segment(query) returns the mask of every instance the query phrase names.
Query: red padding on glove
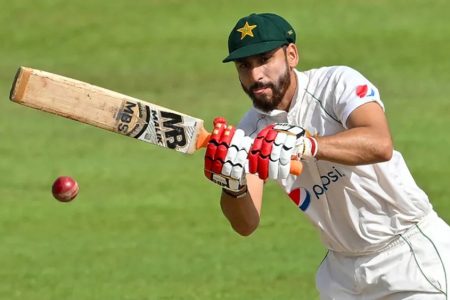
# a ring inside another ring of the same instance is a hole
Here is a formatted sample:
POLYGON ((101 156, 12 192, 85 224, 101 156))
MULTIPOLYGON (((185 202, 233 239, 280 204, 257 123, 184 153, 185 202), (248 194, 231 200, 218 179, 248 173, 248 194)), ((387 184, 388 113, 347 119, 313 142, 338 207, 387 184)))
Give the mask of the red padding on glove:
POLYGON ((223 162, 219 160, 214 160, 212 163, 211 170, 213 173, 220 174, 223 166, 223 162))
POLYGON ((248 164, 249 169, 249 173, 253 174, 257 173, 258 159, 259 155, 258 152, 251 152, 248 154, 248 158, 249 166, 248 164))
POLYGON ((273 129, 273 125, 269 125, 260 131, 251 148, 248 159, 249 161, 249 172, 253 174, 258 173, 259 177, 264 180, 268 178, 269 161, 269 157, 272 149, 273 143, 277 134, 277 132, 273 129))
POLYGON ((258 174, 260 179, 264 180, 268 178, 269 168, 269 157, 265 157, 259 156, 258 159, 258 174))
POLYGON ((219 117, 214 119, 214 129, 211 135, 211 137, 206 148, 204 164, 205 170, 205 175, 208 179, 212 178, 213 173, 217 174, 221 174, 223 165, 232 139, 236 129, 232 126, 228 126, 226 120, 223 118, 219 117))
POLYGON ((224 131, 227 127, 227 125, 223 123, 217 123, 212 131, 209 143, 214 142, 215 142, 217 146, 219 144, 224 131))
POLYGON ((220 123, 225 124, 227 124, 227 122, 225 118, 221 117, 217 117, 213 120, 213 124, 215 128, 216 126, 216 125, 220 123))

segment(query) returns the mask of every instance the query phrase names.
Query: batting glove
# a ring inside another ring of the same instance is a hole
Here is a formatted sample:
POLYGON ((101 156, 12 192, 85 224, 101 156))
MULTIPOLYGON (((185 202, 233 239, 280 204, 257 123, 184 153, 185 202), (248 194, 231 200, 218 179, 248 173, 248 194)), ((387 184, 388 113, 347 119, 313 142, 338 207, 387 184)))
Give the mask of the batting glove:
POLYGON ((258 173, 259 178, 264 180, 268 179, 285 179, 289 176, 291 159, 298 159, 317 156, 318 146, 317 142, 314 138, 305 136, 305 130, 298 126, 291 125, 284 123, 277 123, 268 126, 259 132, 252 146, 248 157, 249 165, 249 173, 253 174, 258 173))
POLYGON ((251 146, 252 139, 245 135, 243 131, 227 124, 226 120, 222 118, 216 118, 214 121, 214 128, 207 146, 204 164, 205 176, 210 180, 226 189, 234 192, 238 192, 246 190, 245 170, 247 163, 248 152, 251 146))

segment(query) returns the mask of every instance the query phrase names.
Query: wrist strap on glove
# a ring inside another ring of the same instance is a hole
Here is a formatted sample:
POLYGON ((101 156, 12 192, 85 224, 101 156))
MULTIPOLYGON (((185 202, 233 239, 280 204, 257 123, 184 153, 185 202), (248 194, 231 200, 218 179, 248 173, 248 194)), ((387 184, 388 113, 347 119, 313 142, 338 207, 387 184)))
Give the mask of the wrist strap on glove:
POLYGON ((222 188, 222 191, 229 196, 236 199, 242 198, 246 196, 248 192, 248 190, 247 185, 244 185, 242 189, 238 191, 232 191, 228 189, 224 188, 222 188))
POLYGON ((302 157, 314 157, 317 155, 318 149, 318 144, 316 139, 312 137, 304 137, 301 139, 301 143, 299 143, 298 154, 299 158, 302 157))

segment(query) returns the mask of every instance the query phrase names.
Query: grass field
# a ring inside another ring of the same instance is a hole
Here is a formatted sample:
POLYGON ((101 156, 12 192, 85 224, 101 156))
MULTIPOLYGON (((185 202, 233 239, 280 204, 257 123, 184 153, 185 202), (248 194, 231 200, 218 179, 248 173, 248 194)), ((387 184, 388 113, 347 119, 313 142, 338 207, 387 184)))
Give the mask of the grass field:
POLYGON ((221 213, 218 202, 218 189, 203 178, 202 153, 189 157, 16 105, 8 101, 9 89, 17 67, 23 65, 59 73, 166 106, 205 119, 208 125, 216 115, 223 115, 235 124, 251 103, 241 91, 232 65, 220 63, 226 52, 226 37, 238 18, 251 12, 272 11, 285 16, 296 28, 302 60, 299 68, 306 69, 326 65, 349 65, 361 71, 380 88, 394 137, 395 147, 402 152, 417 182, 429 195, 435 208, 444 219, 450 221, 449 181, 450 155, 448 151, 450 120, 450 63, 448 57, 450 29, 447 19, 449 1, 387 0, 300 1, 296 0, 265 1, 97 0, 90 1, 32 0, 1 1, 0 7, 0 234, 0 299, 78 299, 186 299, 231 300, 254 299, 318 299, 314 284, 315 271, 325 252, 313 228, 274 184, 270 183, 266 191, 261 228, 253 235, 245 239, 233 233, 221 213), (80 196, 71 204, 61 204, 52 199, 50 189, 53 179, 64 173, 75 177, 80 183, 80 196))

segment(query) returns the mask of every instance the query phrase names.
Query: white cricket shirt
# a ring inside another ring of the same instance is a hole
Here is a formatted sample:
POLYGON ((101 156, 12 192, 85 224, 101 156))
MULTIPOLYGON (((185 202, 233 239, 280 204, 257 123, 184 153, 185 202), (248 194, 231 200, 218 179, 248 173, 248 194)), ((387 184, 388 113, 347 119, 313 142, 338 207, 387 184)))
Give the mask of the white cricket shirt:
MULTIPOLYGON (((314 159, 303 161, 305 171, 299 176, 290 175, 286 180, 278 180, 280 184, 299 210, 306 214, 315 227, 319 229, 323 243, 331 250, 350 255, 368 254, 381 249, 432 210, 428 197, 416 184, 409 171, 401 154, 395 150, 392 159, 387 162, 356 166, 350 166, 314 159)), ((267 114, 253 108, 248 111, 238 126, 253 138, 263 127, 276 122, 285 122, 300 126, 313 135, 323 136, 332 135, 346 129, 346 121, 352 111, 361 105, 374 101, 384 108, 377 88, 358 72, 348 67, 336 66, 310 70, 303 72, 296 71, 298 85, 297 90, 288 112, 275 110, 267 114)))

